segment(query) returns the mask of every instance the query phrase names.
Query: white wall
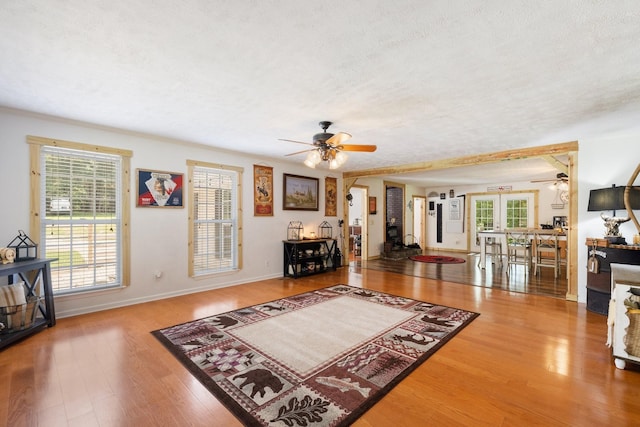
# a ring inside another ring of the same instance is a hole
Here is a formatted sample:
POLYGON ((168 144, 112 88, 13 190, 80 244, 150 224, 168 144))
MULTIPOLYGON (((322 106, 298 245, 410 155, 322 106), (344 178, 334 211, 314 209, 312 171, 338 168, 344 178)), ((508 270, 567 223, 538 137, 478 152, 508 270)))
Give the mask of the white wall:
MULTIPOLYGON (((310 169, 301 164, 286 163, 275 159, 260 158, 212 149, 202 146, 146 136, 40 116, 0 109, 0 170, 3 176, 2 207, 0 218, 0 246, 6 246, 22 229, 34 239, 38 235, 29 231, 29 153, 26 136, 31 135, 132 150, 133 154, 131 161, 132 177, 131 188, 135 187, 134 169, 143 168, 186 173, 186 159, 192 159, 243 167, 243 263, 242 271, 198 279, 188 278, 187 271, 188 206, 182 209, 136 208, 133 193, 131 197, 131 286, 124 289, 91 292, 81 295, 56 297, 56 314, 61 317, 99 310, 177 295, 269 278, 282 276, 283 260, 282 240, 286 238, 288 221, 297 220, 304 222, 305 232, 316 231, 322 221, 327 220, 333 227, 334 235, 338 235, 338 218, 342 218, 342 203, 338 204, 338 217, 324 217, 324 177, 330 175, 328 169, 310 169), (320 211, 282 211, 282 173, 316 177, 320 179, 320 211), (253 217, 253 163, 274 166, 274 217, 253 217), (156 271, 164 272, 160 280, 153 277, 156 271)), ((342 200, 342 184, 338 182, 338 200, 342 200)))
MULTIPOLYGON (((0 217, 0 246, 9 243, 21 228, 29 233, 29 160, 26 136, 33 135, 134 150, 131 167, 186 172, 185 159, 198 159, 244 167, 244 268, 240 272, 197 280, 187 278, 187 209, 167 210, 132 207, 132 286, 122 290, 90 293, 80 296, 56 298, 56 312, 62 316, 92 311, 212 288, 221 287, 271 277, 279 277, 282 273, 282 241, 285 237, 288 221, 299 220, 304 223, 306 232, 313 230, 325 219, 332 224, 336 235, 338 218, 342 218, 342 203, 338 203, 338 217, 324 218, 324 177, 330 175, 328 170, 312 170, 301 165, 282 162, 276 159, 263 159, 155 138, 0 109, 0 169, 3 181, 2 206, 0 217), (282 211, 282 202, 277 190, 282 188, 282 173, 290 173, 320 178, 320 212, 282 211), (252 165, 260 163, 274 166, 274 186, 276 193, 274 217, 252 217, 252 165), (165 272, 161 280, 155 280, 153 274, 157 270, 165 272)), ((578 235, 578 297, 580 302, 586 302, 586 269, 587 249, 584 243, 587 237, 602 237, 605 231, 598 212, 587 212, 589 191, 593 189, 626 184, 640 160, 640 126, 635 115, 630 114, 629 120, 615 122, 599 121, 544 141, 539 141, 539 145, 575 140, 579 140, 578 169, 578 223, 573 226, 578 235)), ((369 257, 380 255, 384 239, 383 184, 379 178, 358 179, 357 184, 369 186, 369 196, 377 196, 378 214, 369 216, 369 257)), ((632 221, 621 225, 621 233, 631 242, 636 230, 632 221)), ((429 194, 422 187, 407 186, 405 194, 429 194)), ((411 214, 407 209, 406 234, 412 233, 411 214)), ((471 188, 454 188, 456 195, 475 191, 471 188)), ((543 200, 545 192, 541 191, 541 207, 552 202, 543 200)), ((340 181, 338 200, 344 200, 340 181)), ((435 191, 448 193, 449 187, 435 191)))

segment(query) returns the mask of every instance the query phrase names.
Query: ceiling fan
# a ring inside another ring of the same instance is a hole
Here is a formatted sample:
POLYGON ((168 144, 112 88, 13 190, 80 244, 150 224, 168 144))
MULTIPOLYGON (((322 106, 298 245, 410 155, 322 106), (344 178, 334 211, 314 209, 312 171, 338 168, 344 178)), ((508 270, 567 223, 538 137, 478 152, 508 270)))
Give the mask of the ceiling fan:
POLYGON ((556 191, 556 203, 552 203, 552 208, 562 209, 569 200, 568 183, 568 175, 562 172, 557 174, 555 179, 532 180, 531 183, 549 183, 551 184, 549 188, 556 191))
POLYGON ((553 184, 559 185, 563 183, 567 183, 568 181, 568 175, 562 172, 561 172, 557 174, 555 179, 551 179, 533 180, 529 182, 534 183, 545 183, 547 182, 553 184))
POLYGON ((308 149, 288 154, 285 156, 291 156, 307 152, 307 154, 304 164, 309 167, 314 168, 323 161, 328 161, 330 169, 336 169, 346 162, 347 158, 345 151, 360 152, 373 152, 377 150, 377 145, 364 145, 342 144, 351 138, 350 134, 343 132, 339 132, 335 134, 326 131, 333 123, 329 121, 322 121, 318 123, 324 132, 313 135, 313 143, 284 139, 278 140, 308 145, 314 147, 308 149))

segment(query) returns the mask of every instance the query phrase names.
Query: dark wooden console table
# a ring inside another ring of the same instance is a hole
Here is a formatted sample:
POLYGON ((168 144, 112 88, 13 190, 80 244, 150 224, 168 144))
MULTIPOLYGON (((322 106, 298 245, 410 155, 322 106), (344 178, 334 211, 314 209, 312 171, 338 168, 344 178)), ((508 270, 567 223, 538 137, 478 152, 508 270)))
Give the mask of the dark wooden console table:
POLYGON ((51 284, 50 263, 56 259, 35 259, 33 260, 22 261, 4 265, 0 265, 0 277, 8 277, 8 284, 16 283, 20 281, 24 282, 27 297, 32 296, 42 297, 43 299, 36 308, 39 312, 34 322, 29 328, 15 332, 0 334, 0 349, 4 348, 12 343, 41 330, 47 327, 52 327, 56 324, 53 294, 51 284), (41 294, 37 294, 38 290, 41 294))
POLYGON ((291 241, 287 240, 283 241, 284 249, 284 255, 283 276, 288 276, 296 278, 309 275, 327 272, 329 269, 336 270, 336 263, 335 259, 336 251, 336 240, 332 239, 312 239, 314 240, 291 241))
POLYGON ((595 255, 599 265, 599 269, 597 273, 591 272, 587 272, 587 309, 594 312, 605 315, 608 314, 609 301, 611 298, 611 271, 610 264, 614 263, 621 264, 625 264, 640 265, 640 246, 634 245, 625 245, 609 244, 607 240, 601 239, 588 238, 585 244, 589 247, 588 256, 595 255))

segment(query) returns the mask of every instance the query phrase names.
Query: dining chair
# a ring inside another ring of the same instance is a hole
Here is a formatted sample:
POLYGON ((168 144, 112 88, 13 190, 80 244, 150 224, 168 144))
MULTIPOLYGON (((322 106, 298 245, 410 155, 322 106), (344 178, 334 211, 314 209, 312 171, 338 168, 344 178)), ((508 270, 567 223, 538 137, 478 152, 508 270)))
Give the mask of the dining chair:
MULTIPOLYGON (((503 256, 502 243, 500 238, 492 237, 485 237, 484 240, 485 255, 491 255, 491 260, 492 264, 497 264, 501 269, 503 264, 502 260, 503 256)), ((478 267, 482 266, 480 258, 478 261, 478 267)))
POLYGON ((540 274, 540 268, 554 268, 554 278, 557 278, 559 274, 561 261, 559 241, 557 232, 546 233, 534 232, 534 267, 536 276, 540 274))
POLYGON ((507 247, 507 274, 509 274, 512 266, 522 265, 526 274, 532 266, 532 246, 531 241, 532 237, 529 229, 519 228, 509 228, 505 230, 505 234, 507 247))

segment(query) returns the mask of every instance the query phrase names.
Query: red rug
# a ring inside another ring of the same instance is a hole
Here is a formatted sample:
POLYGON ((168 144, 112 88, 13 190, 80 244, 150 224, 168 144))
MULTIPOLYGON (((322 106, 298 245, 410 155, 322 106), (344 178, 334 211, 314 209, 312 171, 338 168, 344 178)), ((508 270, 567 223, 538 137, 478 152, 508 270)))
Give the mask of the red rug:
POLYGON ((455 257, 447 256, 423 255, 413 256, 409 257, 410 260, 421 262, 429 263, 448 264, 464 263, 467 261, 464 259, 455 257))

